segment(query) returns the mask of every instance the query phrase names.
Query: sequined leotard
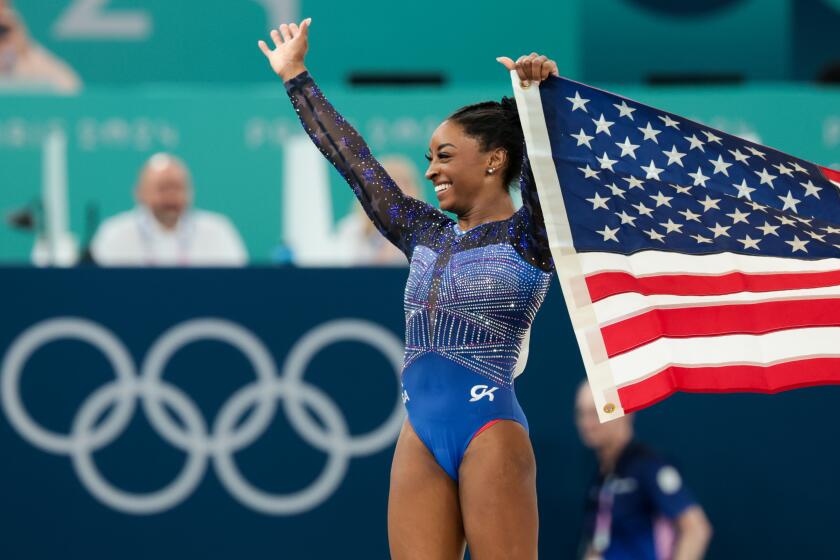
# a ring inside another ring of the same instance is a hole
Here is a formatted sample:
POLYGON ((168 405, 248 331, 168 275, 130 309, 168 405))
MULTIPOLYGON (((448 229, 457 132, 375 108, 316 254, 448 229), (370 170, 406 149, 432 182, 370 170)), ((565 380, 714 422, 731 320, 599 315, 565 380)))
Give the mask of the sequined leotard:
POLYGON ((411 264, 404 299, 406 322, 406 347, 402 374, 403 396, 411 425, 444 470, 456 481, 462 457, 473 437, 492 422, 504 419, 517 421, 527 428, 527 421, 513 390, 513 378, 524 369, 530 326, 548 288, 553 268, 541 212, 526 157, 520 182, 524 206, 507 220, 485 223, 463 233, 455 222, 430 204, 405 196, 373 156, 362 138, 325 98, 307 71, 286 82, 286 90, 304 127, 316 145, 343 176, 380 232, 405 253, 411 264))

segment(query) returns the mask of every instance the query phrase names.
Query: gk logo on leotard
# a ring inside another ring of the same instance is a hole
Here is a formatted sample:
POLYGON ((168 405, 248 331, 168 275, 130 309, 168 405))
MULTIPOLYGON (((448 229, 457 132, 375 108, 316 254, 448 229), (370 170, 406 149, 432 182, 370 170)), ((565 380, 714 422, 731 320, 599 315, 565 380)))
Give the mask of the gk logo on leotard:
POLYGON ((497 387, 490 388, 486 385, 477 385, 472 387, 470 392, 472 397, 469 402, 475 402, 487 396, 491 402, 495 399, 493 393, 499 388, 497 387))

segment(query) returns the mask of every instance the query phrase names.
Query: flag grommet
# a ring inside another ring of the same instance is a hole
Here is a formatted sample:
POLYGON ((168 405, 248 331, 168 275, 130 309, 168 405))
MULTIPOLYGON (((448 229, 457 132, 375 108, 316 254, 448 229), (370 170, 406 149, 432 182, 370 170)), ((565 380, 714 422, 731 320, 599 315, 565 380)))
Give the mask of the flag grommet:
POLYGON ((605 413, 610 414, 614 413, 616 409, 616 407, 614 403, 608 403, 604 405, 603 409, 605 413))

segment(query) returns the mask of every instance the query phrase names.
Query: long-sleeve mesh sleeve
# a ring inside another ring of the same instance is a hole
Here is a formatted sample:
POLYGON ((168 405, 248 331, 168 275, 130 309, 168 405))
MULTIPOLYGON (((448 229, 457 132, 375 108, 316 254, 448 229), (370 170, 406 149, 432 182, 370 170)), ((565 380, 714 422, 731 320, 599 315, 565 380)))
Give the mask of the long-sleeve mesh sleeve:
POLYGON ((404 194, 372 154, 361 136, 335 109, 327 100, 308 72, 303 72, 285 83, 287 92, 304 128, 317 147, 339 172, 351 187, 367 214, 381 233, 410 259, 418 238, 431 228, 439 228, 451 222, 447 216, 433 206, 404 194))
POLYGON ((513 241, 521 256, 530 263, 545 271, 553 271, 555 266, 551 254, 542 211, 533 174, 527 152, 524 152, 520 182, 520 189, 522 201, 522 206, 517 212, 512 221, 513 241))

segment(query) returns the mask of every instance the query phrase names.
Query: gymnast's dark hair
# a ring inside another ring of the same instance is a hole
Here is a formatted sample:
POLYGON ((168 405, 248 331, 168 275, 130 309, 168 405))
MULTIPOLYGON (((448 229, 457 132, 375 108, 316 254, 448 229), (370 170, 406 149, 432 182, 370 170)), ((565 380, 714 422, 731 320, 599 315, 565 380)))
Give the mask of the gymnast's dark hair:
POLYGON ((501 102, 490 101, 473 104, 461 108, 454 112, 448 119, 460 125, 468 135, 478 140, 482 151, 488 151, 502 147, 507 153, 507 162, 502 179, 509 190, 514 180, 519 178, 522 166, 524 139, 521 127, 517 107, 513 98, 503 97, 501 102))

